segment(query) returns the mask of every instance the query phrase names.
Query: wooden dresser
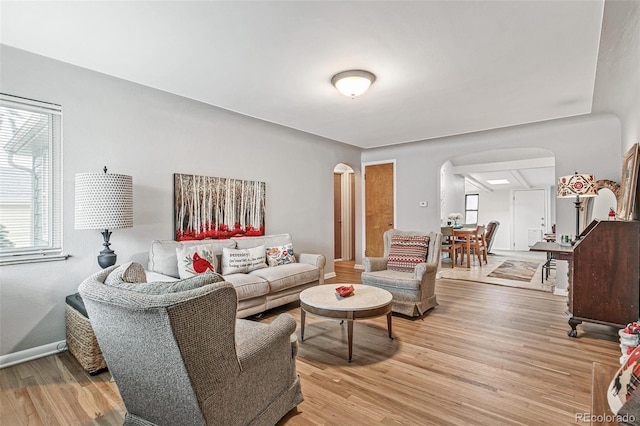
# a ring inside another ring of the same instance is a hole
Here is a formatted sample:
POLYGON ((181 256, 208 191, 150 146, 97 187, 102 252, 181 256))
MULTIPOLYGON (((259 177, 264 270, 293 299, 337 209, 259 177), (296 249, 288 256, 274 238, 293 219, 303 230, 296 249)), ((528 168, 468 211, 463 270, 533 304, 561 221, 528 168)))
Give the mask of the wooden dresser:
POLYGON ((539 242, 530 249, 534 251, 545 251, 551 254, 555 259, 568 261, 568 309, 570 329, 568 333, 572 338, 577 336, 577 325, 584 321, 600 323, 623 327, 630 322, 638 321, 640 313, 640 221, 609 221, 595 220, 581 233, 581 239, 572 247, 565 247, 555 243, 539 242))

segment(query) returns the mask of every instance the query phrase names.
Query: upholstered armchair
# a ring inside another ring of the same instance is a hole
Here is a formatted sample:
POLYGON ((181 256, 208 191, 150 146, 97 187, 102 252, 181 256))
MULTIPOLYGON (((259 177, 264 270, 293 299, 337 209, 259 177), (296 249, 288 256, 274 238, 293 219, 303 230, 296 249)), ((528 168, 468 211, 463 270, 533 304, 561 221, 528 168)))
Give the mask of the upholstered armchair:
POLYGON ((433 232, 429 233, 391 229, 384 233, 384 257, 365 257, 363 261, 364 271, 361 276, 362 283, 368 285, 379 287, 388 291, 393 295, 392 306, 392 311, 409 316, 420 316, 438 304, 435 293, 435 281, 441 254, 441 246, 442 234, 433 232), (415 241, 409 241, 413 237, 428 237, 426 252, 414 257, 422 256, 420 260, 411 259, 412 255, 420 252, 421 244, 415 241), (392 264, 388 263, 391 258, 392 264))
POLYGON ((118 387, 126 408, 124 425, 272 425, 303 400, 295 363, 297 342, 293 336, 297 323, 289 314, 282 314, 269 324, 240 319, 236 320, 237 295, 232 285, 209 273, 175 283, 151 283, 138 286, 146 292, 136 291, 136 284, 114 285, 105 284, 105 280, 115 266, 94 274, 81 284, 79 291, 85 303, 91 323, 109 369, 118 387))

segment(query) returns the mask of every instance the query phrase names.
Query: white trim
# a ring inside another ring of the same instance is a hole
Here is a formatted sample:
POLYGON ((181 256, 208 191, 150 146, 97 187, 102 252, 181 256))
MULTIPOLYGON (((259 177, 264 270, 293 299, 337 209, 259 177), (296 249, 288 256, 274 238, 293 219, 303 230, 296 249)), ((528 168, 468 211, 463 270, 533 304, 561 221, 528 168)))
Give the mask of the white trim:
POLYGON ((354 269, 360 270, 364 270, 364 266, 361 264, 355 264, 354 267, 354 269))
POLYGON ((337 276, 335 272, 329 272, 324 274, 324 278, 325 280, 329 279, 334 278, 337 276))
POLYGON ((0 356, 0 369, 8 367, 17 364, 29 361, 54 354, 61 352, 67 349, 66 340, 60 340, 62 341, 55 342, 40 346, 24 350, 0 356))
POLYGON ((568 297, 568 291, 567 289, 559 288, 556 287, 552 294, 565 297, 568 297))

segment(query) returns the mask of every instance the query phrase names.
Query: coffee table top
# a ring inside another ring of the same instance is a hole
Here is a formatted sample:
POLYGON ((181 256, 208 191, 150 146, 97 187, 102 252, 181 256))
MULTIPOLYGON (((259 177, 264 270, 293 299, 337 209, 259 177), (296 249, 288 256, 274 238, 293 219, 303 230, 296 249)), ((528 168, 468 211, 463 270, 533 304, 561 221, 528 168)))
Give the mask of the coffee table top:
POLYGON ((345 297, 340 297, 334 289, 342 285, 348 286, 352 284, 330 284, 311 287, 304 290, 300 293, 300 301, 309 306, 320 309, 328 309, 338 311, 352 311, 367 310, 384 306, 392 302, 392 294, 386 290, 371 286, 358 284, 353 284, 354 288, 354 292, 351 296, 345 297))

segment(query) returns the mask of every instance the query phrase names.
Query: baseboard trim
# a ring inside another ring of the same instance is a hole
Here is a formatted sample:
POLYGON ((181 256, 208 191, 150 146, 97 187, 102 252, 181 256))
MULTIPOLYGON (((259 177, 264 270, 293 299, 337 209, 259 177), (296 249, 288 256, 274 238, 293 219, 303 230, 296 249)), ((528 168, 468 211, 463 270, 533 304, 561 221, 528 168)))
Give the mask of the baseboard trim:
POLYGON ((0 369, 8 367, 17 364, 29 361, 61 352, 66 350, 66 340, 60 340, 62 341, 54 342, 40 346, 0 356, 0 369))
POLYGON ((364 270, 364 266, 361 264, 355 264, 354 267, 354 269, 363 270, 364 270))
POLYGON ((337 276, 335 272, 328 272, 330 273, 325 273, 324 278, 325 280, 329 279, 334 278, 337 276))
POLYGON ((567 289, 559 288, 556 287, 554 291, 553 292, 554 295, 563 296, 568 296, 568 291, 567 289))

